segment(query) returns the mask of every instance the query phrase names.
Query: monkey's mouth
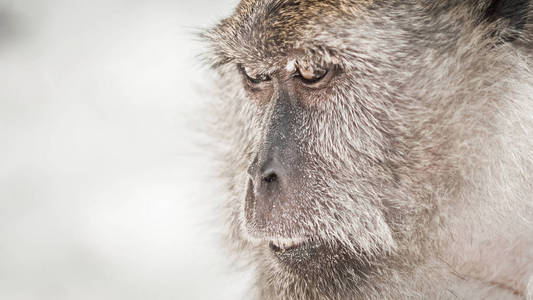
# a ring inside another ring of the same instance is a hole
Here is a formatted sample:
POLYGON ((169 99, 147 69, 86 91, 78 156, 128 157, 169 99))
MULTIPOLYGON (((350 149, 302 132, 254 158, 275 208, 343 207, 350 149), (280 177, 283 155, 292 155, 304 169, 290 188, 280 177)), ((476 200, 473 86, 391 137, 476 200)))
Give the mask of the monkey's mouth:
POLYGON ((269 246, 270 250, 279 255, 289 253, 299 249, 302 249, 306 244, 305 240, 303 239, 292 239, 290 240, 279 240, 271 241, 269 242, 269 246))

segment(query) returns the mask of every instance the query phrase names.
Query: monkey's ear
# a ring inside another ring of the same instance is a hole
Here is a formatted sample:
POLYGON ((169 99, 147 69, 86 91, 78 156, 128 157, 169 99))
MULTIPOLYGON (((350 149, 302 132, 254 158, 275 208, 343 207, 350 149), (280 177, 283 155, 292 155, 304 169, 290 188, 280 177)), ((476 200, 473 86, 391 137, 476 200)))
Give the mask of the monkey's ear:
POLYGON ((509 28, 511 30, 504 30, 500 34, 503 41, 510 42, 515 40, 523 29, 527 21, 529 8, 530 8, 529 0, 489 0, 490 4, 486 12, 486 16, 489 21, 496 21, 502 19, 508 20, 509 28))

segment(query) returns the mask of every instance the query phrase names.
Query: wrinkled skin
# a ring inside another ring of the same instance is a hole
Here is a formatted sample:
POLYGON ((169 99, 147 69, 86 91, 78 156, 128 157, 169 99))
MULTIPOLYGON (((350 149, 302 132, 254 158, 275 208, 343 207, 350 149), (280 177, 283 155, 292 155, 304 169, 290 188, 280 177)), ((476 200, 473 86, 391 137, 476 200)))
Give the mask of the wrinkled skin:
POLYGON ((213 105, 214 127, 212 133, 219 145, 220 175, 228 189, 227 214, 232 249, 258 271, 253 292, 260 299, 479 298, 509 299, 526 297, 528 280, 533 274, 533 50, 527 3, 518 1, 320 1, 246 1, 241 2, 233 15, 203 35, 209 42, 208 60, 219 76, 218 101, 213 105))

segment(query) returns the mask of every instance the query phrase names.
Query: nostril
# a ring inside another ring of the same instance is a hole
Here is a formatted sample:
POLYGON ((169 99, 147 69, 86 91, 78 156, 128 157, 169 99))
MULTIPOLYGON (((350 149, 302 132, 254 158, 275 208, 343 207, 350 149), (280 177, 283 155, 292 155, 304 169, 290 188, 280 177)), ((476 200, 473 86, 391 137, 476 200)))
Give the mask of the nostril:
POLYGON ((275 182, 277 179, 277 175, 273 170, 269 170, 265 172, 264 172, 262 176, 262 180, 265 182, 270 183, 275 182))

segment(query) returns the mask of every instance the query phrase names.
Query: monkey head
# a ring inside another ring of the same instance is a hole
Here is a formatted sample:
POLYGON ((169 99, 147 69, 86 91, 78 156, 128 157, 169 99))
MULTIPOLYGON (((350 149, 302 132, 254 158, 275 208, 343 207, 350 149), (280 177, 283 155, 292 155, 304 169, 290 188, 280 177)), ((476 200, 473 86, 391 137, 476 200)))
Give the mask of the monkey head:
POLYGON ((489 89, 495 82, 494 72, 511 73, 507 45, 524 25, 523 14, 508 14, 504 2, 466 1, 314 1, 284 0, 263 1, 243 0, 232 15, 204 35, 210 42, 210 63, 220 76, 221 101, 216 104, 216 134, 224 146, 222 170, 231 194, 229 203, 230 235, 238 249, 247 254, 259 268, 258 279, 265 295, 299 298, 348 298, 373 292, 379 296, 379 283, 394 285, 394 280, 427 260, 428 255, 443 246, 447 218, 462 195, 469 192, 468 172, 474 172, 487 146, 494 142, 485 133, 498 127, 499 112, 486 105, 488 99, 496 99, 501 91, 489 89), (487 145, 478 143, 479 139, 486 139, 487 145))

